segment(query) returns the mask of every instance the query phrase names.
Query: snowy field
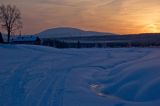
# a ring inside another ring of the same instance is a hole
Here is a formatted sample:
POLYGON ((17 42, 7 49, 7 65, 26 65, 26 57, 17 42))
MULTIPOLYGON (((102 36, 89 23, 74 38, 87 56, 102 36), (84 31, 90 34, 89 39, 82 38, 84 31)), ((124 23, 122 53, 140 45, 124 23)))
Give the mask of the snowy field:
POLYGON ((46 47, 38 46, 14 45, 0 45, 0 106, 160 106, 160 49, 150 48, 139 48, 97 49, 58 49, 46 47))

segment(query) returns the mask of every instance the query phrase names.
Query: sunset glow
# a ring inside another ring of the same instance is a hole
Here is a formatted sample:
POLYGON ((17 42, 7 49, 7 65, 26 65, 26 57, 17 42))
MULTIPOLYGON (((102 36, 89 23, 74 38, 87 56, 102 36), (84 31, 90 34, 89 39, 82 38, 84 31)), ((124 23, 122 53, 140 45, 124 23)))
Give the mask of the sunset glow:
POLYGON ((22 13, 24 26, 23 31, 23 33, 28 34, 33 34, 41 31, 45 29, 56 27, 70 27, 81 28, 85 30, 89 30, 102 31, 116 33, 120 34, 137 33, 156 33, 160 32, 160 0, 31 0, 0 0, 0 3, 7 4, 14 4, 20 9, 22 13))

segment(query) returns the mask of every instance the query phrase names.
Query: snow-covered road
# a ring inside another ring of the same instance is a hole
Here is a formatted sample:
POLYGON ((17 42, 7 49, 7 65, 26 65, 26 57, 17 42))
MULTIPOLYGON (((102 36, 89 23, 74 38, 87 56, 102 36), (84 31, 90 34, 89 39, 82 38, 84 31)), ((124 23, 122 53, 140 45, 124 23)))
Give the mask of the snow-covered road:
POLYGON ((0 45, 0 106, 160 106, 160 50, 158 49, 150 48, 146 49, 142 48, 124 48, 112 49, 114 48, 106 49, 62 49, 62 50, 53 48, 38 46, 16 45, 0 45))

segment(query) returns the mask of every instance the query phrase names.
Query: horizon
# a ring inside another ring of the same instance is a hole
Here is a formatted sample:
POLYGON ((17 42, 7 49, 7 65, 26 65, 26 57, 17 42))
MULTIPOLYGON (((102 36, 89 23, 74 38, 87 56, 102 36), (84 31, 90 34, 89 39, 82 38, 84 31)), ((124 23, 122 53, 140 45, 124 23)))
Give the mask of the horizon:
MULTIPOLYGON (((120 34, 109 32, 103 32, 91 30, 87 30, 79 28, 71 27, 53 27, 55 28, 51 28, 45 29, 39 32, 31 34, 27 33, 29 34, 22 34, 20 35, 19 33, 11 35, 14 36, 34 36, 49 30, 52 30, 59 29, 57 30, 61 29, 65 29, 63 28, 68 29, 72 29, 84 31, 89 32, 105 33, 106 33, 106 37, 108 34, 111 35, 125 36, 126 36, 130 35, 128 36, 133 35, 134 36, 146 34, 146 36, 150 34, 157 34, 155 35, 160 34, 160 32, 151 32, 145 33, 147 32, 141 33, 132 33, 120 34)), ((7 35, 7 34, 2 32, 3 35, 7 35)))
POLYGON ((22 0, 0 0, 1 4, 9 4, 16 5, 20 10, 22 14, 23 26, 22 34, 35 34, 45 30, 48 29, 60 27, 69 27, 76 28, 89 31, 106 32, 118 34, 130 34, 151 33, 159 33, 160 31, 160 11, 159 7, 160 1, 158 0, 136 0, 132 1, 128 0, 82 0, 78 1, 70 0, 44 0, 46 1, 40 0, 34 0, 30 1, 22 0))

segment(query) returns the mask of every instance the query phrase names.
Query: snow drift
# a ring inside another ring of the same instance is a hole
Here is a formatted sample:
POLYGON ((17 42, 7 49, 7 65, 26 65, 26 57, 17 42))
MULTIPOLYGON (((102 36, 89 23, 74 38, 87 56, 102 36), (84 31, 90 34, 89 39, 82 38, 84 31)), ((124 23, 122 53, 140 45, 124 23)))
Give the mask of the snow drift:
POLYGON ((140 48, 98 49, 63 49, 63 50, 52 48, 40 46, 12 45, 0 45, 0 105, 3 106, 107 106, 105 105, 112 106, 160 106, 160 60, 160 49, 146 48, 147 49, 140 48))

